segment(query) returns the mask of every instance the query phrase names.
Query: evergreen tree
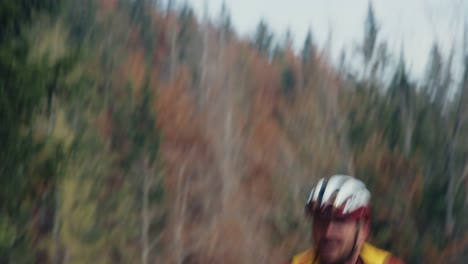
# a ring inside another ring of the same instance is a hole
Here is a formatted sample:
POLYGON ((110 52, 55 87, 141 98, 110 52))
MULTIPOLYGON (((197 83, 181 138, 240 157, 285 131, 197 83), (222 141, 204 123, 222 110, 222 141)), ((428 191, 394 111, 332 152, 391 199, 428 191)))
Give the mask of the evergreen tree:
POLYGON ((368 67, 372 59, 374 52, 374 50, 377 40, 379 28, 378 30, 378 23, 377 23, 372 4, 372 2, 369 2, 367 15, 366 20, 364 25, 364 29, 363 53, 365 68, 365 74, 367 75, 368 67))
POLYGON ((230 14, 229 11, 229 9, 225 1, 223 1, 219 16, 219 23, 221 30, 225 36, 228 41, 233 33, 233 27, 230 14))
POLYGON ((440 53, 437 43, 434 43, 430 53, 429 61, 426 72, 426 78, 424 87, 424 91, 430 99, 433 102, 440 99, 443 100, 443 98, 436 98, 436 94, 440 94, 439 90, 445 89, 445 87, 442 87, 443 77, 442 78, 443 70, 443 63, 442 56, 440 53))
POLYGON ((301 53, 301 57, 303 64, 306 64, 310 62, 313 58, 315 50, 313 42, 313 39, 311 30, 309 29, 307 33, 306 38, 303 45, 301 53))
POLYGON ((45 140, 36 140, 34 136, 34 123, 40 109, 44 108, 44 103, 56 87, 57 81, 63 73, 60 62, 53 62, 45 60, 32 62, 29 56, 33 48, 32 44, 28 41, 24 28, 31 25, 38 14, 55 16, 55 12, 59 9, 59 4, 54 1, 20 1, 6 0, 0 2, 0 22, 2 26, 0 30, 0 71, 2 75, 0 82, 0 119, 2 123, 0 130, 0 220, 0 263, 28 263, 33 262, 32 238, 35 231, 28 228, 31 223, 34 208, 41 207, 43 202, 48 202, 52 194, 37 189, 37 184, 41 183, 52 189, 59 174, 58 169, 61 159, 62 148, 58 145, 49 146, 45 140), (38 159, 39 154, 42 158, 38 159))
POLYGON ((265 21, 262 19, 259 23, 257 27, 255 35, 254 34, 253 44, 259 52, 268 56, 270 56, 272 47, 273 35, 265 21))

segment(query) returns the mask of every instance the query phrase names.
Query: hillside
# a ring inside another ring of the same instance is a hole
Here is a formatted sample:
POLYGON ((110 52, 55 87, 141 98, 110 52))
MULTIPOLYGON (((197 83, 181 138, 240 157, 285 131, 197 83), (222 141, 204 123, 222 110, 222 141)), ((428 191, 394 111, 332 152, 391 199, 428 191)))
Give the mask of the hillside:
POLYGON ((339 173, 354 174, 366 181, 375 197, 371 240, 411 262, 443 263, 449 257, 452 263, 462 263, 468 245, 466 193, 468 186, 466 109, 468 74, 459 88, 460 100, 447 103, 445 115, 440 105, 425 94, 408 78, 402 60, 389 87, 373 75, 362 80, 330 65, 327 52, 306 41, 302 54, 296 54, 290 42, 278 42, 275 49, 267 25, 261 23, 252 40, 240 39, 232 28, 228 12, 222 12, 216 20, 198 19, 188 5, 166 9, 152 1, 100 0, 66 0, 58 4, 53 1, 38 1, 36 6, 7 1, 0 8, 10 19, 13 30, 1 30, 0 65, 10 73, 2 84, 2 101, 2 117, 8 125, 2 132, 2 177, 0 221, 0 263, 280 263, 309 246, 310 226, 302 212, 309 189, 319 178, 339 173))

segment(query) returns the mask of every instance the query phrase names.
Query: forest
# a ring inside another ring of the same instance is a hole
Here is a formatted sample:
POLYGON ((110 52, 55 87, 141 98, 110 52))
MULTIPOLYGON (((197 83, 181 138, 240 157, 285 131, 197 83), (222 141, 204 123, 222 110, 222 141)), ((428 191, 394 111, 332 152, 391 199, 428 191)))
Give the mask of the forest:
POLYGON ((0 8, 0 263, 74 264, 83 263, 281 263, 310 245, 310 224, 304 215, 304 205, 311 187, 321 178, 337 174, 351 174, 363 180, 372 192, 372 211, 371 242, 390 251, 409 263, 465 263, 468 255, 468 34, 464 37, 464 50, 443 52, 435 39, 424 76, 417 80, 410 75, 404 53, 393 54, 379 33, 379 22, 370 3, 362 25, 363 38, 357 51, 362 63, 356 72, 343 54, 340 65, 333 65, 326 47, 319 47, 311 30, 299 51, 295 49, 291 35, 276 36, 266 20, 261 19, 249 38, 238 36, 227 5, 223 5, 215 17, 196 15, 191 5, 153 0, 1 0, 0 8))

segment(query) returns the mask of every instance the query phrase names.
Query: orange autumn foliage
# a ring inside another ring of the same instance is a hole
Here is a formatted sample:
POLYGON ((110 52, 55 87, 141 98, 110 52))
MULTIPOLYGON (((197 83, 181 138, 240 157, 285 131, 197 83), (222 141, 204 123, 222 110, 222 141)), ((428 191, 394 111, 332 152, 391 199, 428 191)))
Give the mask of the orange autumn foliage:
POLYGON ((108 14, 114 12, 118 5, 118 0, 101 0, 100 3, 100 10, 101 14, 100 15, 104 16, 108 14))

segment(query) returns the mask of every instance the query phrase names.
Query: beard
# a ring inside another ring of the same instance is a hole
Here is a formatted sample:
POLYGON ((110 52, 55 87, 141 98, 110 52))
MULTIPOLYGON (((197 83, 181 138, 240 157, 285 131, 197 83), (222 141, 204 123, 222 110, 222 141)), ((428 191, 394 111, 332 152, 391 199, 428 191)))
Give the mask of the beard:
POLYGON ((317 248, 317 253, 321 263, 326 264, 343 264, 347 261, 352 249, 352 245, 346 246, 343 240, 331 238, 329 239, 323 239, 319 241, 317 248))

